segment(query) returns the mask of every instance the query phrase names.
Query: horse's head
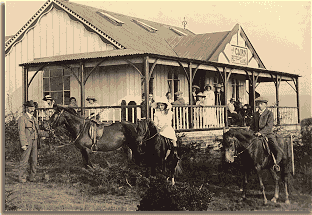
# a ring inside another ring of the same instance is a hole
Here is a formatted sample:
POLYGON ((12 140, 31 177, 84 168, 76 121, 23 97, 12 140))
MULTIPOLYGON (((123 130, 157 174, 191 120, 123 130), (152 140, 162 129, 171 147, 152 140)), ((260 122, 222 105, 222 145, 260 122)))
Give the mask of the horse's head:
POLYGON ((62 107, 58 105, 54 104, 53 106, 54 110, 54 112, 52 116, 50 117, 49 121, 50 129, 54 129, 59 126, 64 124, 66 121, 66 120, 63 115, 64 115, 65 108, 62 107))
POLYGON ((235 158, 236 156, 237 158, 237 151, 235 151, 239 148, 245 148, 246 150, 245 144, 249 142, 253 138, 253 134, 245 130, 241 129, 230 129, 228 132, 224 133, 223 138, 223 148, 225 152, 225 160, 230 163, 233 163, 235 158))
POLYGON ((144 119, 140 121, 138 121, 137 126, 137 134, 138 134, 137 138, 137 142, 138 142, 140 147, 147 142, 147 141, 152 139, 158 132, 156 127, 153 121, 152 121, 148 119, 144 119))

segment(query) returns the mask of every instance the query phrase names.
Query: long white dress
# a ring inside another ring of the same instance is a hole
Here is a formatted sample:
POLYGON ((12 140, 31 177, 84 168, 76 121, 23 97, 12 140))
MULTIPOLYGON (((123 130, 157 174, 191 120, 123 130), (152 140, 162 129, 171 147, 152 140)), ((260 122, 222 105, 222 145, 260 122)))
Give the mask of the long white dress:
POLYGON ((168 114, 165 114, 158 109, 156 109, 154 116, 154 122, 157 127, 160 131, 160 135, 161 135, 165 137, 176 141, 177 140, 175 132, 171 125, 172 117, 173 114, 171 110, 168 111, 168 114))
MULTIPOLYGON (((217 123, 216 113, 215 109, 211 107, 207 107, 207 110, 205 111, 206 117, 204 117, 204 123, 206 127, 213 127, 218 124, 217 123)), ((204 104, 205 102, 205 106, 214 106, 215 104, 215 95, 213 91, 211 90, 207 91, 205 91, 202 93, 206 96, 205 99, 204 104)))

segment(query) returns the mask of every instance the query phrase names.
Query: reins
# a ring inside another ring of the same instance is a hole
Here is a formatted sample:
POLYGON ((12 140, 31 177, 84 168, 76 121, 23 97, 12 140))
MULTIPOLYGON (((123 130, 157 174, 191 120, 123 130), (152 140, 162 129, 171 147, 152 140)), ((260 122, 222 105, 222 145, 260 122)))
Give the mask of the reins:
MULTIPOLYGON (((237 157, 241 154, 247 150, 252 146, 250 145, 253 145, 255 141, 252 141, 247 148, 246 148, 237 154, 233 156, 236 157, 237 157)), ((235 147, 236 149, 236 144, 235 147)), ((236 151, 236 150, 235 149, 235 151, 236 151)))
MULTIPOLYGON (((79 137, 80 137, 84 130, 86 126, 86 119, 84 119, 82 130, 81 128, 76 138, 68 143, 69 144, 65 144, 60 146, 56 146, 56 148, 64 147, 65 146, 75 144, 75 143, 79 137)), ((52 132, 54 137, 55 137, 54 130, 53 128, 52 130, 52 126, 59 120, 60 116, 64 113, 64 109, 63 108, 61 112, 57 117, 54 121, 53 121, 51 126, 49 126, 51 131, 54 131, 52 132)))

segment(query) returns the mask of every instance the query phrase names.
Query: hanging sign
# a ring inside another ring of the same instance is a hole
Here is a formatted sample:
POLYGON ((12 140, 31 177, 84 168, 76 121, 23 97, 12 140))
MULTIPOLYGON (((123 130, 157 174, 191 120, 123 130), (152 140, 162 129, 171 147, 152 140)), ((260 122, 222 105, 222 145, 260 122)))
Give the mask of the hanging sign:
POLYGON ((248 65, 247 50, 248 49, 244 47, 236 46, 232 45, 231 49, 232 53, 231 59, 231 63, 236 64, 244 65, 248 65))

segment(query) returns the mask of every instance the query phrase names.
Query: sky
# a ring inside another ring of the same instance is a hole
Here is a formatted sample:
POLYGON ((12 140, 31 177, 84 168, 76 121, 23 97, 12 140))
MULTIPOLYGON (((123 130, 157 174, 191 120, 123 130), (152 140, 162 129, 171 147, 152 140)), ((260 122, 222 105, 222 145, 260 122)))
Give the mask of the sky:
MULTIPOLYGON (((299 83, 301 119, 311 117, 312 108, 311 101, 311 2, 307 1, 236 1, 142 1, 116 1, 112 2, 108 1, 72 1, 74 2, 114 12, 175 26, 183 27, 182 23, 185 17, 187 23, 186 28, 197 34, 232 30, 237 23, 241 25, 266 68, 266 69, 290 73, 300 74, 299 83)), ((5 36, 13 35, 31 18, 44 3, 44 1, 5 1, 6 15, 5 14, 6 23, 5 36)), ((296 107, 296 98, 294 90, 285 82, 282 82, 280 88, 280 105, 296 107)), ((263 96, 265 96, 271 100, 272 105, 275 101, 275 88, 273 83, 267 84, 261 83, 256 90, 263 96)))

